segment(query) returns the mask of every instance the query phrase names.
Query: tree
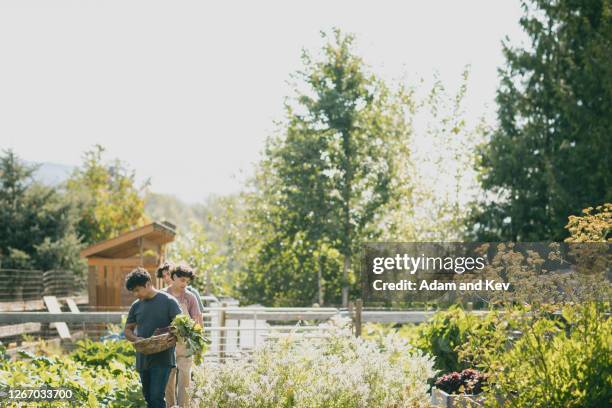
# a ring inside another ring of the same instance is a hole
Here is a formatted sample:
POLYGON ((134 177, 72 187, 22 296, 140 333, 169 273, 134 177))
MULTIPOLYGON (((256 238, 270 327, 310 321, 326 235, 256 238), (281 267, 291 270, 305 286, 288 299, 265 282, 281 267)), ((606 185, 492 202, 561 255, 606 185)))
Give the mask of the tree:
POLYGON ((108 163, 103 162, 104 147, 96 145, 93 149, 85 153, 83 165, 75 170, 67 182, 66 186, 68 193, 76 198, 79 204, 80 212, 80 219, 77 230, 85 243, 91 244, 110 238, 135 227, 143 225, 146 220, 144 213, 144 190, 149 183, 146 182, 138 188, 135 181, 135 173, 129 170, 118 160, 108 163))
POLYGON ((368 72, 362 60, 352 52, 354 37, 335 30, 322 51, 322 57, 317 59, 307 52, 303 52, 304 69, 296 74, 296 97, 286 103, 286 119, 280 135, 269 142, 255 184, 257 195, 251 197, 252 219, 261 241, 251 264, 256 272, 249 270, 247 274, 251 290, 274 284, 272 275, 277 271, 282 282, 276 297, 287 296, 303 303, 322 298, 314 296, 325 274, 324 269, 337 267, 337 257, 341 257, 342 273, 340 280, 342 305, 348 304, 350 282, 354 280, 352 262, 361 241, 378 237, 382 229, 383 214, 395 205, 405 180, 401 180, 399 167, 402 160, 410 160, 407 148, 410 129, 405 120, 409 96, 403 88, 394 93, 380 80, 368 72), (319 271, 315 279, 312 271, 319 271))
POLYGON ((466 222, 469 216, 471 204, 481 191, 474 168, 476 157, 476 149, 482 142, 486 127, 484 119, 479 117, 473 122, 466 112, 466 96, 468 92, 469 67, 465 66, 459 88, 454 93, 434 74, 431 88, 422 86, 411 90, 413 100, 409 120, 414 129, 409 155, 416 160, 404 160, 404 166, 400 168, 400 172, 408 172, 400 178, 406 180, 399 198, 399 205, 385 216, 385 229, 380 239, 389 242, 430 242, 441 241, 450 242, 464 240, 466 233, 466 222))
POLYGON ((568 216, 587 206, 596 206, 612 200, 612 160, 610 155, 612 126, 612 3, 608 0, 581 2, 566 0, 531 0, 523 3, 525 14, 519 22, 531 40, 531 48, 511 47, 506 40, 503 47, 508 66, 500 70, 501 82, 497 95, 499 127, 492 133, 490 142, 480 153, 482 187, 487 190, 490 198, 473 217, 473 233, 480 240, 560 240, 567 235, 564 226, 568 216))
POLYGON ((196 278, 192 284, 202 291, 207 295, 213 293, 227 296, 233 294, 234 283, 231 279, 231 275, 227 269, 227 260, 225 256, 221 254, 219 249, 215 242, 211 241, 206 234, 202 225, 194 222, 188 232, 180 235, 178 240, 171 246, 169 256, 175 263, 186 262, 195 270, 196 278))
POLYGON ((0 158, 0 260, 3 268, 51 270, 49 269, 65 269, 80 273, 84 270, 84 265, 78 254, 82 245, 76 233, 77 213, 73 203, 54 189, 36 183, 32 177, 36 167, 26 165, 9 149, 0 158))

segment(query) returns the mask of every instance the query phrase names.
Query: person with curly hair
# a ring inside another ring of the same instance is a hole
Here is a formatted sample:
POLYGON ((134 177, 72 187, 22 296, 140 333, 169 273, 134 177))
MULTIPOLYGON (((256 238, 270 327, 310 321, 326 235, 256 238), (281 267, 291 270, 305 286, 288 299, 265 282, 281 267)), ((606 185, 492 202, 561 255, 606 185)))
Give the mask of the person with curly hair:
MULTIPOLYGON (((138 299, 131 304, 124 330, 125 336, 129 341, 134 342, 151 337, 159 330, 167 329, 175 317, 182 313, 180 306, 176 298, 167 292, 157 290, 153 287, 150 274, 147 270, 138 266, 127 275, 125 283, 126 288, 138 299)), ((147 355, 136 352, 136 368, 139 372, 144 397, 149 408, 166 408, 165 391, 171 370, 176 365, 175 346, 158 353, 147 355)))

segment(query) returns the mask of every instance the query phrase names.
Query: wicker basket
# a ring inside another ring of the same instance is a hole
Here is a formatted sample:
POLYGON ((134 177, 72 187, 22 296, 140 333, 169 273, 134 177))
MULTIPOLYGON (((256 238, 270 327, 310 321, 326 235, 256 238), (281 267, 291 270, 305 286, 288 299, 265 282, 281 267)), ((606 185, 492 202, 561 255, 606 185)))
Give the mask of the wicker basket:
POLYGON ((177 338, 173 334, 169 333, 164 333, 164 334, 153 336, 143 340, 138 341, 133 343, 135 350, 140 353, 147 355, 154 354, 161 352, 175 346, 177 338))

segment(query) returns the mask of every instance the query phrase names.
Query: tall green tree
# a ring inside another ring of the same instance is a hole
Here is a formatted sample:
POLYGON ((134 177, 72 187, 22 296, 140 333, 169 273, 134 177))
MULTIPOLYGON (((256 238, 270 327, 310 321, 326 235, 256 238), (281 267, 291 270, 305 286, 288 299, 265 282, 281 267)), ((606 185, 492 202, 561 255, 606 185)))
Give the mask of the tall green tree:
POLYGON ((480 187, 474 165, 476 158, 476 149, 482 142, 486 129, 486 123, 483 118, 472 118, 468 116, 466 102, 468 93, 469 67, 466 66, 459 86, 455 91, 447 86, 434 74, 431 88, 419 86, 413 90, 414 108, 411 109, 410 122, 414 122, 414 131, 413 142, 410 147, 410 155, 417 160, 406 161, 404 166, 399 169, 403 172, 407 172, 408 176, 400 176, 409 183, 403 185, 399 206, 388 213, 383 234, 381 240, 394 242, 437 241, 455 241, 464 239, 466 234, 466 221, 470 214, 471 203, 480 195, 480 187))
POLYGON ((66 269, 81 273, 85 267, 79 257, 79 252, 82 246, 75 229, 78 218, 76 209, 72 201, 56 190, 42 185, 34 181, 33 177, 36 167, 27 165, 10 150, 4 152, 0 159, 0 262, 2 268, 51 270, 49 269, 66 269))
POLYGON ((130 170, 121 162, 117 160, 106 162, 103 157, 104 150, 102 146, 96 145, 92 150, 85 152, 83 165, 76 169, 67 182, 66 187, 68 194, 76 198, 80 209, 80 219, 77 229, 84 242, 90 244, 107 239, 133 228, 144 224, 146 219, 144 211, 144 191, 149 182, 137 187, 135 179, 135 172, 130 170))
MULTIPOLYGON (((342 305, 347 305, 350 283, 356 281, 352 262, 362 241, 376 238, 381 232, 383 214, 395 205, 403 183, 399 176, 400 161, 409 159, 407 147, 410 130, 405 120, 408 95, 403 89, 393 93, 380 79, 369 73, 363 61, 353 51, 354 37, 334 30, 331 36, 323 35, 327 42, 318 58, 305 51, 302 57, 304 68, 296 74, 296 97, 286 102, 286 119, 280 135, 268 144, 256 186, 261 195, 253 204, 258 224, 266 227, 257 229, 260 236, 266 237, 255 257, 267 274, 247 273, 252 289, 269 283, 271 271, 279 271, 283 286, 280 297, 292 291, 302 296, 319 292, 325 269, 337 268, 338 256, 341 260, 341 276, 334 270, 335 280, 340 284, 342 305), (295 271, 288 277, 287 271, 295 271)), ((296 299, 303 302, 321 299, 320 292, 318 297, 296 299)))
POLYGON ((503 48, 507 63, 500 71, 501 81, 497 94, 498 114, 498 128, 491 136, 490 142, 481 152, 482 185, 488 192, 488 202, 473 217, 473 230, 476 237, 488 240, 560 240, 566 236, 564 226, 569 215, 577 213, 583 208, 612 201, 612 159, 611 155, 612 129, 612 2, 608 0, 579 1, 569 0, 532 0, 523 2, 524 16, 519 21, 532 43, 527 47, 514 47, 505 42, 503 48))
POLYGON ((190 229, 186 232, 181 232, 178 239, 172 245, 169 252, 168 257, 176 263, 185 262, 189 264, 195 270, 196 278, 192 285, 194 285, 205 294, 225 295, 223 296, 233 295, 233 287, 232 277, 227 268, 227 259, 221 252, 217 244, 208 237, 203 226, 193 221, 190 229))

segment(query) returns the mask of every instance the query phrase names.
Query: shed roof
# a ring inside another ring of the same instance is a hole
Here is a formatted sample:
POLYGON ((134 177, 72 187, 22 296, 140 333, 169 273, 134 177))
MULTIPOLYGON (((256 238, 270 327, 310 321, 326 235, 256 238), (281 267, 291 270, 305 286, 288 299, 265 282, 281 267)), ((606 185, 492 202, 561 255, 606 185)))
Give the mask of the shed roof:
POLYGON ((142 248, 144 250, 150 249, 157 250, 159 246, 167 243, 173 241, 176 233, 174 225, 167 222, 155 222, 124 233, 116 237, 94 244, 81 251, 81 257, 120 258, 128 258, 139 254, 142 248))

